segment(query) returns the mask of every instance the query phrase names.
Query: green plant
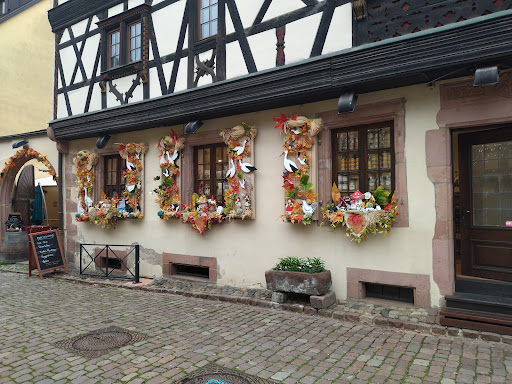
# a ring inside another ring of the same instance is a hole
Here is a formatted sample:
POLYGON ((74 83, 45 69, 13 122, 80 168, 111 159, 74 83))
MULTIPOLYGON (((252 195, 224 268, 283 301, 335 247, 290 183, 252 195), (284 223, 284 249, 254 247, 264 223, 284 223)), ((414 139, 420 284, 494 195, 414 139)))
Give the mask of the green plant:
POLYGON ((290 271, 294 271, 310 273, 314 273, 323 272, 325 269, 324 262, 319 258, 311 258, 303 259, 295 257, 288 257, 284 258, 281 258, 279 263, 272 270, 290 271))

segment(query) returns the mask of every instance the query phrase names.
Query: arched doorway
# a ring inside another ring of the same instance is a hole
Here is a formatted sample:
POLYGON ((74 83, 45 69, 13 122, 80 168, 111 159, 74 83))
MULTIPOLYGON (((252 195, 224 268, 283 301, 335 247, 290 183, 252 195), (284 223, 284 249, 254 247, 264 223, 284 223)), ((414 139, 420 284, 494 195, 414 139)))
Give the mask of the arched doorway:
POLYGON ((44 155, 27 146, 19 150, 14 155, 8 159, 0 173, 0 223, 1 227, 0 236, 0 240, 2 243, 5 231, 4 224, 12 210, 12 206, 11 195, 18 172, 22 169, 25 164, 31 160, 35 159, 42 163, 48 169, 48 173, 58 182, 56 172, 53 166, 44 155))

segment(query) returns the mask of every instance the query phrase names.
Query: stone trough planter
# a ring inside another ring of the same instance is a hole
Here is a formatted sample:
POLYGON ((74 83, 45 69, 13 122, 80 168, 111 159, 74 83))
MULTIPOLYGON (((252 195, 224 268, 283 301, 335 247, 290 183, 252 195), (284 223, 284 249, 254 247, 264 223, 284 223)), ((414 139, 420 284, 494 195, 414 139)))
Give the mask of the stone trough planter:
POLYGON ((331 274, 329 270, 318 273, 312 273, 272 270, 267 270, 265 274, 267 289, 274 291, 310 295, 325 295, 331 286, 331 274))

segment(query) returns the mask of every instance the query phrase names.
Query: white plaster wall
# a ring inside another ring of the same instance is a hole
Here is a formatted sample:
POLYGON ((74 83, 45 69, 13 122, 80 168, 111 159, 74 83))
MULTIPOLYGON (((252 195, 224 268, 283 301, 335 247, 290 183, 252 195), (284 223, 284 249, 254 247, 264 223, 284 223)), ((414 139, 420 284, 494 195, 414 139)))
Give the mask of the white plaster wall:
MULTIPOLYGON (((132 85, 132 81, 136 79, 136 75, 132 75, 113 80, 112 83, 122 95, 124 101, 126 92, 129 90, 132 85)), ((107 106, 108 108, 122 104, 118 101, 114 93, 110 92, 110 85, 107 85, 107 106)), ((143 87, 140 83, 137 87, 143 87)), ((135 100, 131 99, 131 103, 135 100)), ((134 93, 135 95, 135 90, 134 93)))
POLYGON ((335 9, 323 49, 322 54, 325 54, 345 49, 352 47, 352 9, 351 2, 335 9))
MULTIPOLYGON (((64 78, 67 86, 69 85, 71 80, 74 68, 77 61, 73 46, 69 46, 59 51, 61 61, 64 74, 64 78)), ((75 82, 79 82, 84 80, 79 69, 75 78, 75 82)), ((58 85, 62 87, 62 84, 58 85)))
POLYGON ((302 8, 306 6, 301 0, 280 0, 278 1, 273 1, 269 7, 262 21, 265 21, 286 13, 302 8))
MULTIPOLYGON (((405 146, 410 224, 408 228, 393 228, 389 236, 369 236, 359 244, 349 240, 342 229, 332 233, 329 227, 294 225, 280 221, 279 216, 283 213, 282 162, 282 136, 280 131, 275 129, 271 118, 282 112, 288 115, 297 114, 313 117, 316 113, 335 109, 337 100, 332 100, 206 121, 201 131, 231 127, 243 121, 257 126, 259 132, 255 142, 256 190, 256 219, 215 225, 202 237, 190 227, 177 220, 162 221, 157 217, 158 208, 152 190, 159 184, 153 178, 159 174, 159 161, 154 147, 158 139, 169 132, 170 127, 113 135, 109 145, 116 142, 146 141, 150 148, 145 160, 145 218, 141 221, 123 221, 113 230, 107 230, 85 223, 78 223, 77 241, 86 242, 131 244, 137 242, 145 249, 141 255, 142 261, 155 260, 154 254, 165 252, 198 256, 216 257, 218 262, 218 284, 252 287, 265 287, 264 271, 274 266, 278 259, 287 256, 309 257, 320 255, 332 273, 333 287, 339 299, 346 298, 346 267, 432 275, 432 241, 435 219, 434 187, 427 177, 425 159, 425 131, 437 128, 435 118, 439 108, 439 94, 437 89, 430 90, 421 85, 360 96, 358 105, 399 98, 406 98, 406 142, 405 146)), ((70 156, 82 149, 94 150, 95 138, 71 142, 70 156)), ((157 263, 142 264, 141 274, 149 276, 160 271, 161 258, 157 263)), ((440 296, 436 284, 431 280, 432 305, 438 305, 440 296)), ((183 132, 183 126, 174 126, 177 132, 183 132)), ((67 185, 75 195, 76 185, 67 185)), ((74 212, 65 212, 70 217, 74 217, 74 212)))
POLYGON ((247 1, 241 0, 243 1, 237 1, 237 8, 244 28, 247 28, 253 25, 253 23, 261 7, 265 0, 255 0, 247 1))
POLYGON ((286 62, 287 64, 307 59, 310 57, 313 45, 321 18, 322 14, 320 13, 301 19, 286 25, 285 46, 285 50, 286 62))
MULTIPOLYGON (((186 58, 181 58, 178 70, 176 83, 175 88, 175 92, 187 89, 187 63, 188 59, 186 58)), ((169 79, 170 81, 171 73, 173 72, 168 72, 169 79)))
POLYGON ((71 109, 74 115, 84 113, 85 103, 87 98, 88 92, 88 87, 83 87, 76 90, 70 91, 68 93, 68 97, 70 101, 71 109))
POLYGON ((97 25, 97 24, 99 21, 98 17, 97 16, 93 16, 92 21, 90 28, 90 31, 92 31, 98 28, 97 25))
POLYGON ((131 9, 136 7, 145 3, 145 1, 143 0, 128 0, 128 8, 131 9))
MULTIPOLYGON (((82 56, 82 61, 88 80, 93 76, 93 71, 97 53, 99 47, 100 41, 100 34, 90 37, 86 40, 82 56)), ((98 63, 98 68, 100 68, 102 64, 98 63)))
POLYGON ((248 40, 258 71, 275 67, 276 57, 276 44, 277 40, 274 28, 273 29, 249 37, 248 40))
POLYGON ((100 86, 96 84, 93 88, 93 90, 89 107, 89 112, 95 111, 101 109, 101 91, 100 86))
POLYGON ((128 103, 131 103, 141 101, 143 100, 143 85, 141 81, 140 84, 135 88, 133 92, 133 96, 129 99, 128 98, 128 103))
POLYGON ((109 18, 118 14, 122 13, 124 8, 123 2, 113 7, 108 10, 108 15, 107 17, 109 18))
POLYGON ((60 42, 60 43, 64 43, 68 41, 69 39, 70 41, 70 38, 69 33, 67 29, 68 28, 64 29, 60 42))
POLYGON ((84 34, 85 33, 88 21, 88 19, 85 19, 73 25, 71 28, 75 37, 75 38, 80 36, 84 34))
POLYGON ((247 67, 239 44, 236 40, 236 42, 230 43, 226 45, 226 63, 230 63, 226 65, 226 78, 231 78, 241 76, 248 74, 247 67))
POLYGON ((57 118, 61 118, 66 117, 68 116, 67 107, 66 108, 65 98, 63 94, 58 94, 57 107, 57 118))
POLYGON ((179 1, 156 12, 152 12, 152 17, 155 34, 160 56, 164 56, 176 52, 185 5, 185 1, 179 1))
POLYGON ((159 78, 158 76, 158 72, 156 68, 150 68, 149 71, 149 78, 150 96, 151 98, 156 97, 158 97, 162 95, 159 78))

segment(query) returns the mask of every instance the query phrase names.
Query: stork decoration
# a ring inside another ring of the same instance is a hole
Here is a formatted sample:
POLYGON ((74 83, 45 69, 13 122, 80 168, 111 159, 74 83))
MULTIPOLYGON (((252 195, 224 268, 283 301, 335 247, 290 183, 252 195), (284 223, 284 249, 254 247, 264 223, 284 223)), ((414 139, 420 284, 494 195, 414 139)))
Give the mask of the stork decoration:
POLYGON ((286 222, 307 224, 311 224, 312 220, 312 216, 318 205, 316 198, 317 194, 314 191, 314 186, 310 179, 311 157, 311 149, 315 142, 314 137, 320 132, 322 124, 321 119, 309 119, 303 116, 294 115, 289 118, 281 112, 281 116, 272 119, 276 122, 275 128, 283 130, 285 136, 283 158, 284 160, 283 187, 286 191, 285 196, 285 214, 281 216, 282 220, 286 222))
POLYGON ((125 210, 121 214, 122 218, 137 218, 141 219, 143 217, 142 210, 142 199, 143 193, 142 188, 143 156, 148 150, 148 145, 145 143, 130 143, 126 144, 116 143, 120 155, 125 161, 126 165, 126 169, 123 173, 125 181, 125 189, 123 193, 123 197, 125 201, 125 210))
POLYGON ((89 210, 92 206, 93 189, 95 178, 94 168, 98 162, 99 156, 86 150, 83 150, 78 152, 76 156, 73 158, 73 162, 76 166, 77 188, 78 195, 77 198, 77 208, 76 221, 80 222, 84 222, 88 221, 89 216, 88 214, 89 210))
POLYGON ((160 207, 158 214, 160 218, 166 220, 170 218, 181 218, 180 198, 177 181, 179 174, 178 159, 186 141, 186 137, 181 137, 172 129, 168 136, 161 137, 156 146, 160 151, 159 155, 161 172, 161 176, 155 177, 155 180, 161 180, 161 184, 154 190, 158 197, 156 201, 160 207))
POLYGON ((220 134, 227 146, 228 168, 225 175, 229 188, 224 192, 224 204, 218 203, 213 196, 209 198, 207 196, 193 193, 191 205, 182 205, 182 219, 184 223, 190 223, 198 233, 203 234, 216 222, 221 222, 226 219, 242 219, 255 217, 251 201, 254 188, 253 173, 257 169, 248 159, 251 153, 250 147, 257 134, 257 127, 242 123, 232 128, 222 130, 220 134))

